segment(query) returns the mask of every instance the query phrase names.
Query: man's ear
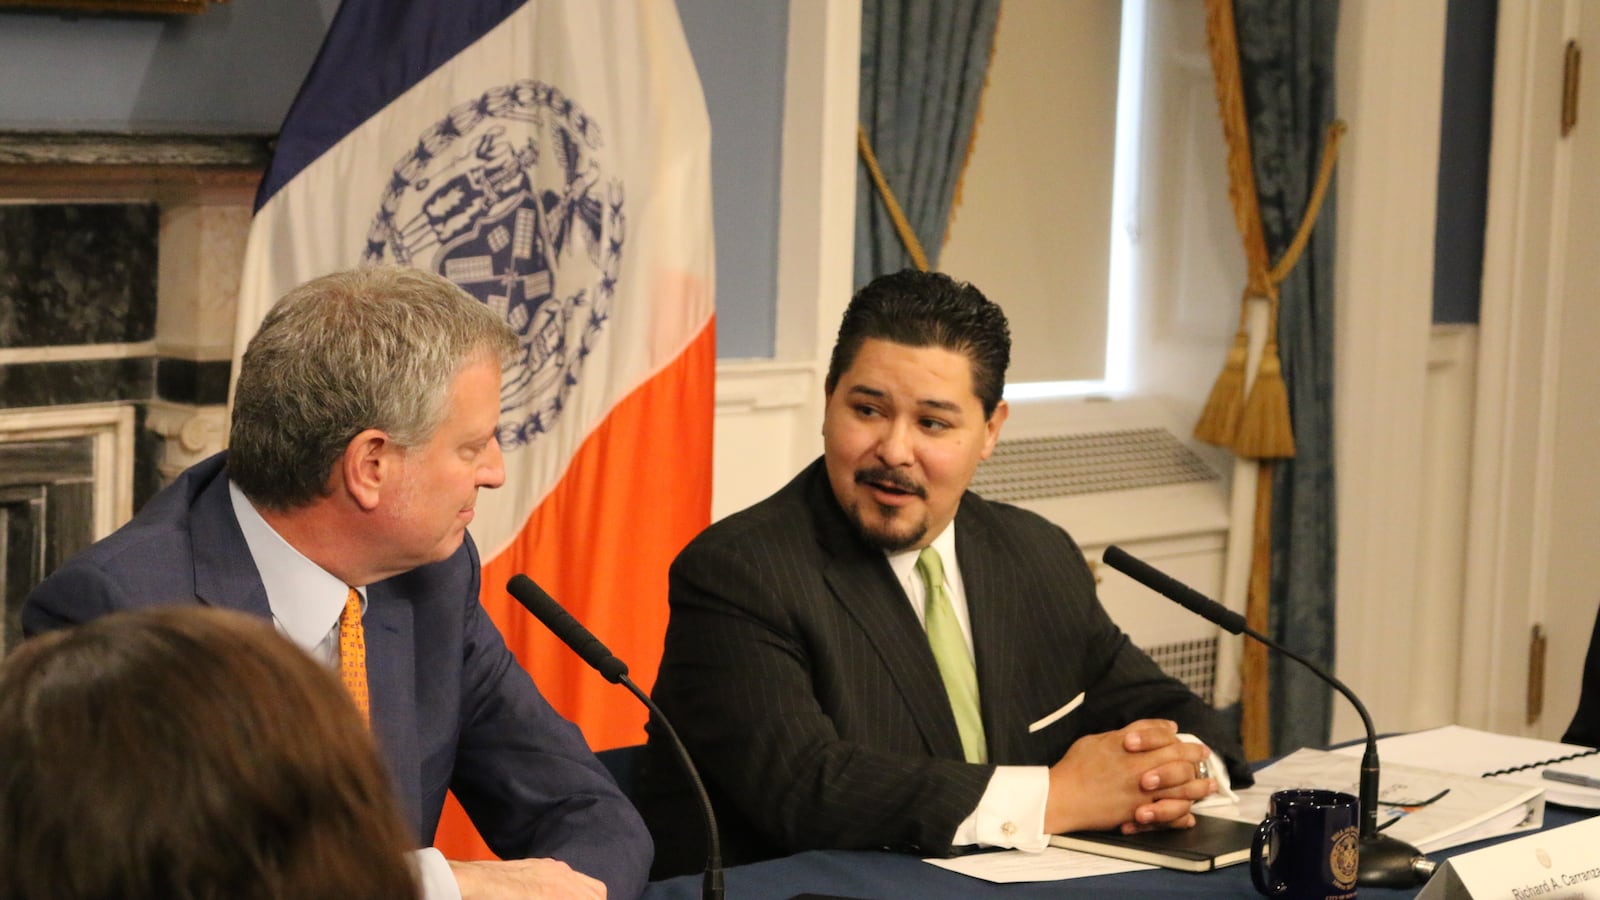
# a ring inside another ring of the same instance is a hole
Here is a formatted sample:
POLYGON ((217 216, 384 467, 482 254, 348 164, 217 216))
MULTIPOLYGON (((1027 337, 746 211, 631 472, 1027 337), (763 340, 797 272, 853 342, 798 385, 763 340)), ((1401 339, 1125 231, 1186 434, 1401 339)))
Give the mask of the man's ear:
POLYGON ((1009 414, 1009 406, 1005 400, 1001 399, 994 410, 985 423, 985 432, 984 445, 980 459, 988 459, 995 447, 1001 428, 1009 414))
POLYGON ((366 429, 350 440, 335 467, 335 478, 341 479, 344 490, 363 511, 370 511, 378 505, 384 486, 394 475, 396 445, 386 432, 376 429, 366 429))

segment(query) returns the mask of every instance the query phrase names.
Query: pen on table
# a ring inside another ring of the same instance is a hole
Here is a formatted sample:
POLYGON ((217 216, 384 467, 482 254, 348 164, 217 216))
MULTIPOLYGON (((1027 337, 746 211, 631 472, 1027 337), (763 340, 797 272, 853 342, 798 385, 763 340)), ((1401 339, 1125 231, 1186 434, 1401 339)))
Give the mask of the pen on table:
POLYGON ((1379 805, 1396 807, 1408 810, 1415 810, 1432 804, 1450 793, 1450 788, 1445 788, 1425 800, 1417 801, 1397 801, 1379 800, 1379 805))
POLYGON ((1542 775, 1546 779, 1572 785, 1600 789, 1600 778, 1590 776, 1578 773, 1559 771, 1547 768, 1543 770, 1542 775))

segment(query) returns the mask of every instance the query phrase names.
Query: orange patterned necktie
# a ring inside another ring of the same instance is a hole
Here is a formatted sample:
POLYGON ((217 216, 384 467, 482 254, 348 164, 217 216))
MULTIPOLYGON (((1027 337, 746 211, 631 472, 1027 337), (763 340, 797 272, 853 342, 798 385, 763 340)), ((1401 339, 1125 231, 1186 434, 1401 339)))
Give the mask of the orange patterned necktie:
POLYGON ((339 622, 340 672, 342 682, 361 714, 363 721, 369 721, 369 700, 364 633, 361 617, 361 597, 356 589, 350 588, 339 622))

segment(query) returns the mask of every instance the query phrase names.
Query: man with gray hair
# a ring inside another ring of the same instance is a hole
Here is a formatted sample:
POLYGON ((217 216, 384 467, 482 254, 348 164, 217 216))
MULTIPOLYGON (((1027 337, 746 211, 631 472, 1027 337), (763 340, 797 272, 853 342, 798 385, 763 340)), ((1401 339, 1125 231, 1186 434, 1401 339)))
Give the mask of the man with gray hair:
POLYGON ((65 563, 26 599, 22 623, 29 634, 78 623, 115 610, 193 602, 270 617, 291 640, 338 670, 357 707, 367 716, 420 844, 431 844, 447 790, 453 790, 491 848, 506 861, 448 862, 434 849, 417 851, 426 896, 634 897, 642 891, 653 849, 640 819, 572 725, 550 707, 512 655, 478 600, 481 561, 467 529, 479 489, 500 487, 505 471, 497 436, 502 365, 517 349, 514 334, 494 313, 443 278, 411 268, 372 268, 327 275, 292 290, 270 312, 242 358, 228 451, 196 464, 150 501, 130 523, 65 563))

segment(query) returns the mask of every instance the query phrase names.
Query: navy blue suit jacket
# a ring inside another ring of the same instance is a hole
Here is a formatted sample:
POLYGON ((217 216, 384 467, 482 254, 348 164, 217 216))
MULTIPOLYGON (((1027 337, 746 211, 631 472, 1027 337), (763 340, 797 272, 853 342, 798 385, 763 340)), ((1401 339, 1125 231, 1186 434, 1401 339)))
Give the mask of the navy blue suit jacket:
MULTIPOLYGON (((552 709, 517 662, 479 602, 479 559, 470 535, 450 558, 370 585, 365 625, 372 726, 398 795, 421 844, 432 844, 447 789, 453 789, 489 846, 503 858, 551 857, 605 882, 611 897, 635 897, 643 890, 653 851, 641 819, 587 746, 579 730, 552 709)), ((120 610, 176 603, 199 603, 271 618, 266 592, 231 507, 223 453, 193 466, 153 499, 123 528, 69 560, 30 594, 22 612, 24 631, 30 635, 120 610)))

